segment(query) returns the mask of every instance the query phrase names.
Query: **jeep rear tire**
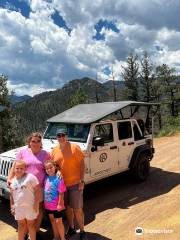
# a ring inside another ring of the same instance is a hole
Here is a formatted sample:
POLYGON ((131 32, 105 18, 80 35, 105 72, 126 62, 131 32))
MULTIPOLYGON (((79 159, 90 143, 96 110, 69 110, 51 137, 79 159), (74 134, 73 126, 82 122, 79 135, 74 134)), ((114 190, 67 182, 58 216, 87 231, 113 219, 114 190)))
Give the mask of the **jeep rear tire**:
POLYGON ((149 156, 145 154, 140 154, 140 155, 136 161, 136 162, 135 166, 131 169, 130 170, 131 173, 134 179, 139 182, 144 181, 146 180, 149 175, 150 167, 150 165, 149 156))

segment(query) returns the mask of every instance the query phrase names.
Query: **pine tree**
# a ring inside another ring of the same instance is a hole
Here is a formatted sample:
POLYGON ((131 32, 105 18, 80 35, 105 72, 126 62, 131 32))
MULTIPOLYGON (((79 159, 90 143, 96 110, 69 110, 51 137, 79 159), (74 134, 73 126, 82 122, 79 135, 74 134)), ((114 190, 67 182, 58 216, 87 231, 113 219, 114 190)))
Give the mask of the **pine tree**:
POLYGON ((14 147, 19 143, 19 141, 17 137, 16 125, 16 121, 14 116, 13 113, 8 95, 9 95, 9 92, 7 86, 8 77, 4 75, 0 75, 0 104, 3 108, 1 112, 0 113, 0 152, 5 151, 14 147))
POLYGON ((156 70, 157 76, 156 76, 159 81, 162 85, 163 86, 164 98, 163 100, 169 105, 171 116, 176 116, 175 101, 176 103, 176 95, 178 94, 179 90, 178 84, 176 82, 177 77, 175 74, 175 70, 174 68, 170 68, 168 65, 164 64, 161 64, 163 65, 157 67, 156 70))
POLYGON ((153 97, 152 95, 153 89, 153 83, 155 79, 154 78, 153 68, 153 64, 151 63, 148 55, 145 51, 142 60, 140 62, 141 65, 140 78, 141 91, 140 92, 142 101, 148 102, 152 101, 153 97))
POLYGON ((78 89, 76 93, 71 97, 70 96, 69 105, 70 108, 74 106, 79 104, 86 103, 87 99, 87 97, 85 93, 80 89, 78 89))
POLYGON ((128 57, 127 60, 127 66, 122 66, 123 69, 122 76, 125 82, 126 90, 126 92, 128 100, 138 101, 139 100, 139 96, 138 89, 139 85, 138 81, 139 75, 139 71, 138 56, 131 53, 128 57))

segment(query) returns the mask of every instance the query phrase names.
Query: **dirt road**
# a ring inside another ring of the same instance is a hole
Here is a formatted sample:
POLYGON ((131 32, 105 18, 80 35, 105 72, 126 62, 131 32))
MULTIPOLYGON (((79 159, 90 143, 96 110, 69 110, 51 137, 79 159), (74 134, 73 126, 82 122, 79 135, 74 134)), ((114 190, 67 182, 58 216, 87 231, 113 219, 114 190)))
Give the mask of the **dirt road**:
MULTIPOLYGON (((156 139, 154 143, 156 150, 155 156, 151 163, 152 168, 149 179, 145 183, 135 184, 130 180, 127 173, 124 173, 99 182, 86 187, 85 194, 85 228, 88 234, 89 240, 139 240, 180 240, 180 134, 172 137, 167 137, 156 139), (139 235, 135 234, 136 227, 142 228, 143 234, 139 235)), ((10 216, 7 201, 0 204, 0 240, 15 240, 17 236, 16 229, 16 225, 12 217, 10 216)), ((51 233, 45 229, 42 233, 43 240, 49 240, 51 233)), ((78 235, 71 240, 78 239, 78 235)))

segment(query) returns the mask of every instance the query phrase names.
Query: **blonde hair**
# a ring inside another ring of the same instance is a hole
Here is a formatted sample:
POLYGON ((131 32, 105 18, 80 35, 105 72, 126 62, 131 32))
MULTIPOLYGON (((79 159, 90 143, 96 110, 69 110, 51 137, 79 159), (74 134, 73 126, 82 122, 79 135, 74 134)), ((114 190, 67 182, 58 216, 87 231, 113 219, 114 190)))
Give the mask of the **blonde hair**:
POLYGON ((16 167, 16 164, 24 165, 26 168, 26 164, 25 160, 21 159, 19 160, 15 160, 14 163, 16 167))
MULTIPOLYGON (((30 143, 33 137, 36 137, 40 139, 41 140, 42 140, 42 136, 41 133, 37 132, 32 133, 30 136, 28 136, 27 140, 28 148, 31 148, 30 143)), ((41 147, 42 149, 42 144, 41 147)))

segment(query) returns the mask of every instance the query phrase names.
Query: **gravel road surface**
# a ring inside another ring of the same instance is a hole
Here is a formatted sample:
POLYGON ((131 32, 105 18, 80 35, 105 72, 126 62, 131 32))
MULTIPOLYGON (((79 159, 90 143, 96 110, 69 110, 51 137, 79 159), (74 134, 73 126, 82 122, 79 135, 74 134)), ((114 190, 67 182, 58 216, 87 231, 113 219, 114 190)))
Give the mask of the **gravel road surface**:
MULTIPOLYGON (((90 185, 85 188, 85 202, 84 206, 85 210, 85 227, 87 234, 89 240, 149 240, 180 240, 180 133, 175 136, 159 138, 154 140, 154 145, 156 150, 155 155, 151 163, 151 170, 150 175, 147 181, 142 183, 137 184, 132 182, 127 173, 120 174, 90 185), (140 236, 135 231, 137 228, 144 232, 140 236)), ((17 239, 16 223, 10 214, 8 201, 0 201, 0 240, 13 240, 17 239)), ((46 227, 43 227, 41 234, 43 240, 50 240, 52 235, 51 230, 46 227)), ((77 234, 72 240, 80 239, 78 234, 77 234)))

